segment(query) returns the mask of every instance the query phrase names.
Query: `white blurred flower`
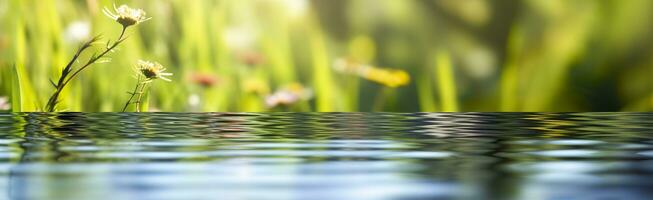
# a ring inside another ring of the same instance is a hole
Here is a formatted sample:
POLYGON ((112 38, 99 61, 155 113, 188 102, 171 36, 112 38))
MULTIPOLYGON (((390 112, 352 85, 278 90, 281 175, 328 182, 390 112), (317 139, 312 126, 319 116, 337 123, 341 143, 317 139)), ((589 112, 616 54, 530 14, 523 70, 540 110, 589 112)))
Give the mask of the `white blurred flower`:
POLYGON ((487 49, 483 48, 477 48, 467 52, 463 61, 466 65, 465 69, 467 73, 468 73, 473 77, 479 79, 483 79, 488 78, 494 74, 496 70, 496 59, 492 52, 487 49))
POLYGON ((290 17, 299 17, 304 15, 307 11, 309 6, 309 2, 306 0, 282 0, 281 2, 284 7, 286 8, 287 12, 290 17))
POLYGON ((149 107, 147 112, 162 112, 162 110, 156 107, 152 106, 149 107))
POLYGON ((241 27, 228 27, 223 33, 223 39, 227 47, 232 50, 241 50, 250 49, 255 43, 257 38, 257 34, 253 28, 241 27))
POLYGON ((189 106, 194 107, 199 107, 201 102, 201 100, 200 96, 196 94, 193 94, 189 96, 188 101, 189 106))
POLYGON ((91 27, 89 22, 83 21, 77 21, 68 25, 65 31, 65 37, 66 41, 73 42, 78 42, 86 40, 90 38, 91 31, 91 27))
POLYGON ((7 10, 8 12, 9 5, 9 1, 0 1, 0 16, 6 16, 7 10))
POLYGON ((9 102, 7 97, 0 97, 0 110, 7 110, 11 109, 11 104, 9 102))

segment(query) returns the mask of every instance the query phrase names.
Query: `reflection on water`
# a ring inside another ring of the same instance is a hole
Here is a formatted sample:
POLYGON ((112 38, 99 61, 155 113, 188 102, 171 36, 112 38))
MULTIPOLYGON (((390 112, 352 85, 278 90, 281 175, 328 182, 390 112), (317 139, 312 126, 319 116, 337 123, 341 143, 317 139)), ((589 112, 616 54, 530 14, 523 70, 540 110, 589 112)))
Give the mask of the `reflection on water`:
POLYGON ((645 199, 653 196, 653 130, 653 113, 576 113, 554 114, 518 113, 480 113, 450 114, 436 113, 391 114, 335 113, 326 114, 304 113, 254 114, 247 113, 157 114, 92 114, 78 113, 56 114, 0 114, 0 199, 175 199, 598 199, 645 199))

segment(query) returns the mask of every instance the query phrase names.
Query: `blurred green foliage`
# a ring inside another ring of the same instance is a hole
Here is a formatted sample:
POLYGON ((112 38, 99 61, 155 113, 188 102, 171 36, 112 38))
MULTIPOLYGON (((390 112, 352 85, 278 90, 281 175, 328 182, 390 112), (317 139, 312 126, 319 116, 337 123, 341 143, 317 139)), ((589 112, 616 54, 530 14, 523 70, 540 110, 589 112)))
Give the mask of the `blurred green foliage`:
POLYGON ((63 111, 120 111, 135 81, 133 67, 139 59, 154 60, 161 63, 174 73, 173 82, 154 82, 149 99, 150 111, 506 111, 653 111, 653 27, 649 19, 653 18, 653 0, 525 0, 521 1, 451 0, 145 0, 122 1, 95 0, 0 0, 0 96, 10 97, 13 111, 39 111, 54 90, 48 80, 57 80, 59 73, 81 43, 98 34, 102 34, 104 41, 116 38, 122 27, 101 13, 101 8, 124 4, 146 10, 152 19, 130 30, 128 40, 111 55, 111 62, 95 65, 75 80, 62 96, 63 111), (278 90, 298 83, 311 90, 312 97, 277 108, 266 107, 266 97, 278 90), (383 86, 383 79, 392 78, 389 69, 407 71, 411 81, 406 85, 394 87, 383 86), (341 59, 356 61, 353 67, 345 68, 355 73, 344 73, 333 66, 341 59))

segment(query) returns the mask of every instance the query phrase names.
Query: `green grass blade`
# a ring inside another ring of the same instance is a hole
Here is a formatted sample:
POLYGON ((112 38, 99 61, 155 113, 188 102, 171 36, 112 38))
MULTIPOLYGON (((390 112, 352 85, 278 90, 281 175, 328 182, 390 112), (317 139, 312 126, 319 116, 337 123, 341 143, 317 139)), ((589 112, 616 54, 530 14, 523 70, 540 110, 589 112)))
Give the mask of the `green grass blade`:
POLYGON ((312 52, 314 86, 316 91, 316 110, 319 112, 331 112, 336 111, 336 106, 335 89, 337 88, 333 81, 328 54, 325 38, 322 33, 316 25, 310 28, 310 44, 312 52))
POLYGON ((418 98, 419 102, 421 111, 426 112, 437 112, 437 107, 436 103, 435 96, 433 93, 434 89, 430 83, 430 80, 428 76, 423 75, 419 77, 418 77, 416 81, 417 81, 416 88, 417 86, 418 98))
POLYGON ((14 49, 15 53, 14 57, 16 62, 13 68, 14 76, 12 83, 12 99, 13 111, 18 112, 24 112, 39 111, 38 102, 27 72, 25 68, 26 62, 26 43, 24 25, 21 20, 17 20, 15 27, 15 39, 14 37, 15 44, 14 49))
POLYGON ((457 97, 456 85, 455 80, 455 76, 449 53, 445 51, 440 50, 435 52, 436 66, 436 74, 441 101, 443 111, 448 112, 457 112, 459 109, 457 97))

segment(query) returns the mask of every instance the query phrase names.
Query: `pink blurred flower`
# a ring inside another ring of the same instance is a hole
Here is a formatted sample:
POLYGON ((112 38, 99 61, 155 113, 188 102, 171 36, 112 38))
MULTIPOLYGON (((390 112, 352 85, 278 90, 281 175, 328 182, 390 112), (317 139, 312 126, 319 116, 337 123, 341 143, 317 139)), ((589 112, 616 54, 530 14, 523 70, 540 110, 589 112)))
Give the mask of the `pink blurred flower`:
POLYGON ((11 104, 9 102, 7 97, 0 97, 0 110, 10 110, 11 108, 11 104))
POLYGON ((306 88, 300 84, 295 83, 287 86, 280 90, 270 95, 265 98, 265 103, 268 108, 273 108, 283 106, 290 106, 300 101, 309 100, 312 96, 312 92, 310 89, 306 88))

